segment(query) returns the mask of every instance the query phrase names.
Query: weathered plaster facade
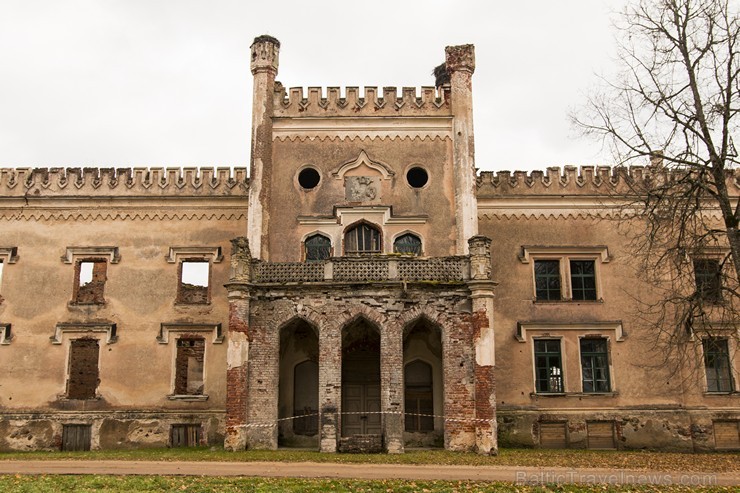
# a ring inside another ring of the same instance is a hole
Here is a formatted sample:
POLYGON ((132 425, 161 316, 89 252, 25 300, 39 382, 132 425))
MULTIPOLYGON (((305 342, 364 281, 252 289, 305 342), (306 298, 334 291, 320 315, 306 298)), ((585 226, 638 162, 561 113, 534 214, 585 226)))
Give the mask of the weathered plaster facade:
POLYGON ((154 447, 223 443, 227 449, 311 446, 325 452, 375 450, 399 453, 409 446, 442 446, 454 450, 496 453, 499 445, 700 450, 737 447, 740 405, 737 347, 728 339, 732 389, 708 392, 706 380, 688 381, 640 364, 646 358, 632 299, 653 295, 638 281, 613 194, 625 177, 605 167, 475 175, 472 90, 475 61, 473 45, 447 47, 440 87, 397 88, 286 88, 276 81, 280 46, 276 39, 261 35, 252 45, 251 64, 254 82, 250 178, 244 169, 0 169, 0 359, 0 450, 154 447), (535 265, 553 267, 550 279, 558 278, 558 299, 538 299, 535 265), (587 363, 603 377, 587 379, 587 363), (192 264, 202 270, 199 278, 188 277, 192 264))

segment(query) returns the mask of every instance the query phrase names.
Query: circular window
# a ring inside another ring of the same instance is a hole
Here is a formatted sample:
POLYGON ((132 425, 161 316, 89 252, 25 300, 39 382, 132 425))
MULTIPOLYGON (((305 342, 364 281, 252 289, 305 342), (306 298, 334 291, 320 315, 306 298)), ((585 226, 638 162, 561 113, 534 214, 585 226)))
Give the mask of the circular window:
POLYGON ((298 176, 298 181, 301 187, 305 189, 313 189, 319 184, 320 180, 320 174, 316 169, 312 168, 306 168, 301 170, 298 176))
POLYGON ((427 184, 428 180, 428 174, 426 170, 420 167, 414 167, 409 169, 406 175, 406 178, 409 185, 414 188, 422 188, 427 184))

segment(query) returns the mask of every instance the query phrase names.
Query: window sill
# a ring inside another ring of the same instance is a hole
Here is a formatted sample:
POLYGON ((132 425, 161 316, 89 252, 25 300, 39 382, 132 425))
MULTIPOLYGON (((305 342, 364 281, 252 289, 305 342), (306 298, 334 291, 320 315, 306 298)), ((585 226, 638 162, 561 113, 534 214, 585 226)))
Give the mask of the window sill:
POLYGON ((204 394, 192 395, 184 394, 171 394, 166 397, 170 400, 176 401, 197 402, 203 402, 208 400, 209 396, 204 394))
POLYGON ((208 306, 212 305, 210 301, 206 302, 188 302, 176 301, 174 304, 175 306, 180 307, 194 306, 199 307, 208 306))
POLYGON ((615 391, 610 392, 571 392, 555 393, 531 392, 529 397, 580 397, 615 397, 619 395, 619 393, 615 391))
POLYGON ((65 395, 62 395, 58 396, 58 401, 63 402, 95 402, 100 401, 102 400, 101 396, 97 395, 95 397, 79 399, 74 398, 70 398, 65 395))
POLYGON ((740 395, 740 391, 707 391, 703 392, 704 397, 721 396, 736 396, 740 395))
POLYGON ((106 302, 105 301, 97 303, 83 303, 72 301, 71 301, 67 303, 68 308, 72 309, 73 308, 84 308, 97 307, 101 307, 101 308, 106 306, 106 302))
POLYGON ((604 304, 604 299, 590 300, 574 300, 570 299, 556 300, 544 300, 532 299, 534 304, 550 305, 565 304, 585 304, 589 305, 598 304, 604 304))

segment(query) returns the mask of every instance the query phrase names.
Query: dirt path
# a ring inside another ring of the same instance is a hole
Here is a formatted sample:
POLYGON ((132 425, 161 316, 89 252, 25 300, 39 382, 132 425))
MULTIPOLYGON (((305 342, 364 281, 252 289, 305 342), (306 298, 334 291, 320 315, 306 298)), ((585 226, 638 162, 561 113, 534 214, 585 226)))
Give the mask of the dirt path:
POLYGON ((1 460, 0 465, 0 474, 96 474, 119 475, 180 475, 324 478, 375 479, 504 481, 523 483, 540 483, 544 482, 573 483, 647 484, 666 485, 680 484, 689 486, 700 485, 735 486, 740 484, 740 473, 690 473, 609 469, 586 469, 486 466, 401 465, 387 464, 339 464, 300 462, 195 462, 173 461, 80 461, 49 460, 33 461, 1 460))

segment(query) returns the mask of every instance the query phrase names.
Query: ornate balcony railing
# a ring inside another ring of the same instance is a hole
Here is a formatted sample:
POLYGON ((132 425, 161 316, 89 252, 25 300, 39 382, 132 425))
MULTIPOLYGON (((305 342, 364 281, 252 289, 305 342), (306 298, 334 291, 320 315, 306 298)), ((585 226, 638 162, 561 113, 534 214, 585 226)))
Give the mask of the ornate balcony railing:
POLYGON ((251 279, 253 283, 266 284, 332 282, 379 282, 396 281, 419 282, 441 282, 445 283, 464 282, 470 278, 470 262, 467 256, 436 257, 422 258, 393 255, 375 255, 368 257, 336 257, 322 262, 292 262, 278 263, 253 261, 251 267, 251 279))

